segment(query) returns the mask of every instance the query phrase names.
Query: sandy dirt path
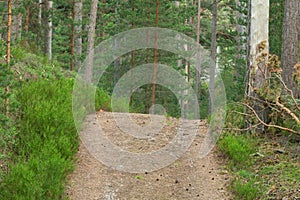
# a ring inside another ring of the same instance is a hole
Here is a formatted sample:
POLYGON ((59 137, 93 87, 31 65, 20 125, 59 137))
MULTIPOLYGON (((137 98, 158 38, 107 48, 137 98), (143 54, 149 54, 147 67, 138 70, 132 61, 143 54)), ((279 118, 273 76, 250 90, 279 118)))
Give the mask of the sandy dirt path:
MULTIPOLYGON (((192 200, 196 199, 209 200, 224 200, 231 199, 231 196, 225 187, 229 184, 230 178, 227 172, 222 166, 221 159, 214 149, 206 158, 198 159, 199 148, 205 136, 205 132, 207 124, 201 120, 197 134, 188 151, 177 160, 171 164, 161 169, 151 172, 132 173, 119 171, 106 166, 92 156, 83 143, 81 142, 77 156, 78 157, 77 166, 73 173, 69 176, 66 194, 72 200, 186 200, 184 199, 192 200)), ((168 118, 162 125, 161 134, 157 135, 157 139, 141 140, 122 133, 115 122, 112 113, 104 112, 98 112, 97 119, 104 131, 107 137, 116 144, 126 150, 139 153, 154 151, 164 146, 173 138, 178 126, 178 119, 168 118)), ((150 116, 141 114, 129 114, 135 123, 141 126, 146 126, 150 121, 150 116)))

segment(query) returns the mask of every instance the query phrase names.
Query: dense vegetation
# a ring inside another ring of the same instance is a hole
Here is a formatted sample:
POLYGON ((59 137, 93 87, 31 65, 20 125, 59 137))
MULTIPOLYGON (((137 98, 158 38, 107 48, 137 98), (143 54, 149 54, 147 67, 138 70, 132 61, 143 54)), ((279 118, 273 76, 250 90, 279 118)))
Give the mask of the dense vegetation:
MULTIPOLYGON (((0 53, 0 199, 62 199, 67 176, 74 168, 74 156, 78 149, 79 141, 72 114, 72 95, 75 73, 80 67, 86 56, 89 37, 91 1, 64 1, 54 0, 52 9, 48 10, 44 6, 48 0, 41 4, 33 0, 19 0, 13 2, 13 11, 11 61, 7 62, 6 50, 8 45, 6 41, 7 1, 0 1, 1 22, 0 53), (53 26, 52 41, 52 57, 49 61, 47 49, 47 21, 51 21, 53 26), (78 2, 82 3, 81 20, 76 20, 74 9, 78 2), (81 52, 75 47, 78 40, 82 41, 81 52), (42 8, 41 19, 39 17, 39 8, 42 8), (19 21, 23 25, 18 29, 19 21)), ((218 0, 217 43, 220 50, 217 55, 219 69, 226 89, 227 105, 226 127, 218 145, 224 157, 228 158, 228 169, 233 176, 231 188, 236 199, 268 199, 299 198, 299 189, 296 184, 300 182, 299 172, 300 168, 299 145, 299 99, 293 95, 282 80, 281 73, 280 57, 282 53, 282 32, 284 25, 284 0, 270 0, 269 32, 270 62, 265 60, 261 63, 269 66, 270 76, 257 91, 267 108, 268 117, 263 134, 255 132, 255 124, 260 123, 256 116, 248 109, 249 103, 245 97, 247 77, 247 49, 242 46, 247 44, 248 32, 238 31, 238 26, 246 28, 248 22, 242 17, 248 15, 248 0, 218 0), (245 121, 251 121, 254 128, 245 125, 245 121)), ((178 1, 180 6, 176 6, 173 1, 160 0, 158 6, 155 1, 148 0, 122 1, 108 0, 99 2, 95 30, 95 46, 116 34, 133 28, 158 26, 175 30, 196 39, 197 15, 197 2, 178 1)), ((166 63, 189 80, 194 89, 196 85, 195 78, 196 72, 193 66, 178 55, 162 50, 153 53, 153 49, 141 49, 132 51, 118 58, 108 67, 97 86, 95 109, 111 111, 110 97, 115 85, 122 76, 132 68, 147 63, 153 63, 157 59, 159 63, 166 63)), ((213 1, 202 1, 200 44, 209 51, 212 41, 213 1)), ((158 85, 155 92, 155 102, 164 106, 167 111, 166 116, 181 117, 180 105, 174 94, 166 87, 158 85)), ((130 105, 130 112, 148 113, 151 106, 152 84, 146 84, 133 93, 130 105)), ((209 108, 210 99, 209 94, 208 72, 202 72, 199 84, 199 113, 201 118, 212 118, 209 108)), ((297 67, 294 78, 300 80, 300 66, 297 67)), ((118 107, 122 111, 124 102, 120 100, 118 107)), ((83 116, 89 110, 83 110, 83 116)))

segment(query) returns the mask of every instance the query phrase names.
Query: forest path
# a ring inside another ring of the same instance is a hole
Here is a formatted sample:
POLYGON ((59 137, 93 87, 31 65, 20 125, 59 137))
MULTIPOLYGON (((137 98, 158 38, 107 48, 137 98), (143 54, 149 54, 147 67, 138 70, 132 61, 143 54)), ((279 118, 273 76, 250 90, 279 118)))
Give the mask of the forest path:
MULTIPOLYGON (((226 190, 226 185, 229 184, 230 178, 226 170, 224 170, 221 163, 222 159, 218 156, 214 150, 210 154, 204 158, 199 159, 199 149, 206 133, 207 125, 204 121, 200 121, 198 131, 196 136, 188 150, 177 160, 166 167, 152 172, 134 173, 122 172, 106 166, 92 156, 82 141, 79 148, 77 166, 74 171, 68 178, 69 183, 66 190, 66 194, 72 200, 173 200, 182 200, 187 199, 192 200, 196 199, 207 200, 224 200, 231 199, 231 195, 226 190)), ((166 122, 161 122, 158 126, 162 125, 161 134, 157 135, 157 139, 141 140, 125 134, 119 129, 115 121, 112 113, 106 112, 99 112, 96 119, 100 124, 105 133, 106 137, 116 144, 124 149, 138 153, 143 153, 159 149, 166 145, 175 135, 178 125, 178 120, 173 118, 168 118, 166 122)), ((150 119, 149 115, 141 114, 130 114, 130 116, 135 122, 141 126, 145 126, 150 123, 150 119)), ((154 116, 156 122, 161 121, 161 116, 154 116)), ((118 116, 123 117, 124 113, 118 113, 118 116)))

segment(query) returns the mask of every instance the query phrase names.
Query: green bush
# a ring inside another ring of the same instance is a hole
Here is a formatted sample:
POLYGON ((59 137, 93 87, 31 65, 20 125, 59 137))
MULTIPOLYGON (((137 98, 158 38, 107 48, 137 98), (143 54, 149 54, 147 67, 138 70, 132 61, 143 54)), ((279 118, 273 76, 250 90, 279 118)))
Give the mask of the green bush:
POLYGON ((17 98, 21 106, 18 121, 19 133, 16 137, 16 142, 14 155, 14 163, 10 168, 10 173, 5 177, 0 186, 0 199, 59 199, 63 191, 66 176, 73 166, 73 155, 78 151, 78 137, 72 113, 72 101, 73 79, 63 79, 61 80, 44 80, 32 81, 24 85, 17 98))
POLYGON ((101 108, 102 109, 106 111, 111 111, 111 99, 109 95, 101 88, 97 88, 96 92, 95 101, 95 109, 98 110, 101 108))
POLYGON ((255 151, 255 143, 249 136, 245 135, 239 135, 235 136, 233 135, 229 134, 222 138, 219 142, 219 148, 231 159, 233 166, 240 168, 239 167, 247 166, 251 160, 250 157, 255 151))

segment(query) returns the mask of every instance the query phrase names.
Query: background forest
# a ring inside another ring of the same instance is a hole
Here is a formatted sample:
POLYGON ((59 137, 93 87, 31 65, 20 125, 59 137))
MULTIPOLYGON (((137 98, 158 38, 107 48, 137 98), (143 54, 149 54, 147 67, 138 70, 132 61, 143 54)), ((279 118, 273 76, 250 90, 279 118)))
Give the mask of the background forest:
MULTIPOLYGON (((216 72, 220 73, 226 90, 227 106, 226 126, 218 146, 227 159, 228 167, 234 178, 230 189, 238 199, 267 199, 300 198, 300 191, 296 183, 300 181, 299 173, 300 95, 299 91, 300 75, 299 53, 300 25, 300 4, 298 0, 200 0, 181 0, 177 1, 159 0, 69 0, 62 1, 53 0, 0 0, 0 88, 0 199, 57 199, 66 198, 63 194, 66 177, 74 168, 74 155, 77 151, 79 141, 72 115, 72 93, 74 78, 77 71, 87 58, 92 48, 115 35, 128 30, 145 27, 158 27, 171 29, 187 35, 202 45, 210 53, 210 57, 214 62, 209 64, 212 70, 205 70, 199 75, 193 65, 179 56, 163 50, 151 49, 135 50, 116 59, 107 69, 98 84, 96 96, 96 110, 111 111, 110 98, 116 83, 127 71, 142 64, 151 63, 159 63, 166 64, 181 73, 194 88, 198 96, 200 118, 210 120, 214 117, 210 94, 214 89, 210 81, 216 72), (261 32, 267 42, 251 40, 253 32, 261 32), (262 67, 267 71, 264 77, 257 75, 262 67), (252 58, 251 49, 257 49, 256 58, 252 58), (265 8, 265 13, 254 10, 259 6, 265 8), (259 27, 253 18, 262 21, 259 27), (253 72, 253 68, 259 69, 253 72)), ((153 89, 153 84, 143 86, 134 92, 130 100, 130 112, 148 113, 154 101, 164 106, 168 116, 181 117, 180 103, 168 88, 158 85, 153 89)), ((89 110, 83 110, 83 114, 89 110)))

